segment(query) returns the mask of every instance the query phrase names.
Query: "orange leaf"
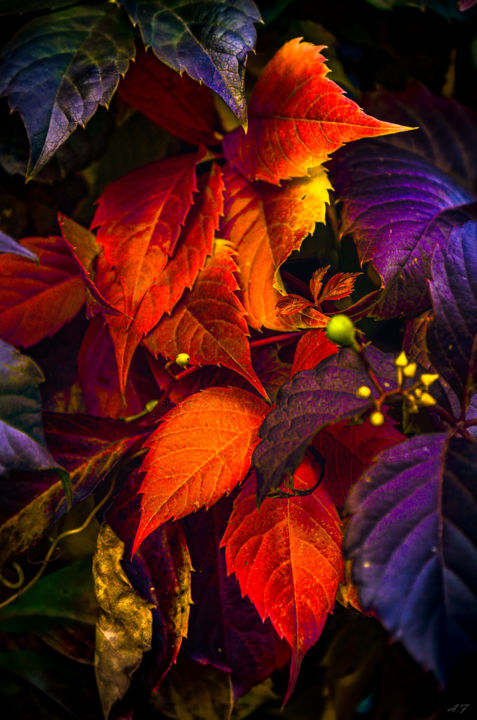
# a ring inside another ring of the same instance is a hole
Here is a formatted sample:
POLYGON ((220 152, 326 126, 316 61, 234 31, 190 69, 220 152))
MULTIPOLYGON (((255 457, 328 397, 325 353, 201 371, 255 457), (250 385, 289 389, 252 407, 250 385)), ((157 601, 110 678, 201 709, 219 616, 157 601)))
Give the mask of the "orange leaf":
POLYGON ((213 130, 216 118, 212 93, 209 89, 193 80, 186 74, 180 74, 157 59, 152 52, 145 52, 143 48, 138 48, 135 62, 131 64, 125 77, 120 83, 118 91, 123 100, 144 114, 153 122, 189 143, 217 143, 217 138, 213 130))
MULTIPOLYGON (((256 481, 253 476, 243 487, 237 499, 221 544, 226 548, 227 571, 237 576, 243 594, 248 594, 263 621, 269 618, 280 636, 285 638, 292 648, 292 658, 286 702, 293 691, 304 655, 320 636, 328 614, 333 611, 338 584, 343 578, 343 565, 341 551, 342 536, 339 517, 327 491, 320 485, 311 495, 286 499, 265 499, 258 512, 256 504, 256 481)), ((297 490, 313 487, 321 470, 314 462, 306 458, 295 473, 294 483, 297 490)))
POLYGON ((19 255, 7 253, 0 256, 0 337, 11 344, 26 348, 57 332, 64 324, 76 316, 85 301, 85 286, 76 264, 63 240, 58 237, 37 238, 24 238, 19 244, 35 253, 39 259, 39 265, 19 255))
POLYGON ((236 388, 210 388, 188 398, 166 414, 159 428, 151 435, 146 444, 149 451, 141 467, 145 477, 139 492, 143 493, 140 521, 133 547, 133 554, 148 535, 170 518, 178 519, 203 507, 209 508, 223 495, 230 492, 245 476, 249 468, 251 455, 258 441, 258 430, 269 408, 264 401, 246 391, 236 388))
POLYGON ((98 201, 98 206, 91 227, 98 227, 97 241, 103 248, 108 265, 113 269, 123 290, 124 302, 119 309, 132 317, 144 295, 148 292, 174 252, 183 224, 192 205, 196 184, 195 167, 204 154, 203 149, 197 153, 162 160, 134 170, 108 186, 98 201))
POLYGON ((158 325, 144 340, 144 344, 156 357, 159 353, 172 361, 179 353, 188 353, 192 365, 222 365, 240 374, 248 380, 264 397, 268 397, 251 364, 249 343, 247 337, 247 324, 244 318, 244 310, 234 291, 238 288, 234 273, 237 268, 230 249, 225 245, 219 247, 215 255, 210 258, 204 268, 199 274, 192 290, 175 308, 170 317, 164 317, 158 325))
POLYGON ((329 71, 320 52, 324 48, 295 38, 284 45, 266 66, 254 89, 248 111, 249 124, 247 134, 240 128, 235 130, 224 138, 224 152, 230 163, 235 166, 247 177, 253 180, 264 180, 276 184, 286 178, 306 176, 310 168, 318 166, 327 160, 330 154, 345 143, 362 138, 399 132, 410 128, 378 120, 365 114, 356 103, 344 95, 342 89, 326 77, 329 71))
POLYGON ((227 192, 224 221, 221 228, 221 236, 230 240, 238 254, 239 278, 249 326, 259 329, 263 326, 277 330, 289 330, 295 327, 293 321, 278 317, 276 313, 276 302, 282 297, 273 285, 280 281, 278 270, 293 250, 298 249, 306 236, 313 231, 317 222, 325 222, 325 205, 328 200, 329 183, 325 171, 320 168, 312 177, 288 182, 279 188, 262 183, 251 183, 238 173, 229 170, 224 173, 227 192))

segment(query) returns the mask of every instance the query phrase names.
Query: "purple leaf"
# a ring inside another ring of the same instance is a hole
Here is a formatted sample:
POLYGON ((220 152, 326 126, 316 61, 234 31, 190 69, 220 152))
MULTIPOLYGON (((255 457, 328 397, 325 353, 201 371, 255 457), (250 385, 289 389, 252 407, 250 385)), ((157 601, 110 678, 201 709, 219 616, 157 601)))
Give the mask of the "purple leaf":
POLYGON ((170 67, 181 73, 185 71, 189 76, 214 90, 224 101, 245 127, 247 120, 244 86, 245 61, 248 52, 255 47, 256 33, 253 23, 261 22, 260 13, 253 0, 183 0, 179 3, 175 0, 120 0, 120 4, 125 8, 134 24, 139 26, 145 47, 151 46, 157 57, 170 67))
POLYGON ((227 576, 224 550, 218 547, 232 509, 232 498, 222 498, 209 512, 200 511, 183 520, 189 542, 193 567, 196 571, 192 576, 192 595, 194 604, 191 609, 191 618, 188 637, 184 646, 190 656, 198 662, 211 664, 217 668, 231 672, 233 686, 236 696, 244 695, 252 687, 268 677, 273 670, 284 665, 291 653, 285 641, 280 640, 269 620, 262 622, 254 606, 247 597, 242 597, 239 585, 234 575, 227 576))
POLYGON ((0 75, 0 95, 7 96, 11 110, 17 110, 22 117, 29 139, 31 149, 28 176, 35 174, 53 155, 77 127, 89 121, 99 104, 108 105, 116 89, 121 74, 125 73, 134 54, 133 32, 120 10, 109 2, 99 5, 82 5, 42 15, 25 24, 5 47, 2 56, 0 75))
POLYGON ((440 681, 444 681, 458 659, 477 652, 477 521, 477 443, 440 434, 418 436, 380 454, 375 463, 362 477, 349 496, 346 508, 352 515, 345 540, 345 550, 351 558, 353 578, 359 590, 360 603, 364 611, 373 611, 395 639, 400 639, 414 658, 424 667, 432 669, 440 681))
POLYGON ((6 234, 0 231, 0 253, 11 253, 22 256, 39 264, 39 258, 32 252, 25 247, 24 247, 15 240, 6 234))
POLYGON ((344 204, 342 226, 343 232, 354 233, 360 263, 371 261, 382 278, 384 289, 373 310, 374 315, 385 318, 418 313, 426 309, 430 303, 426 279, 429 275, 431 254, 436 246, 444 244, 454 225, 464 222, 474 210, 470 204, 476 199, 455 181, 419 156, 387 143, 368 143, 353 144, 338 156, 333 165, 332 180, 338 195, 344 204))
MULTIPOLYGON (((267 416, 260 429, 261 442, 253 452, 252 463, 257 472, 257 499, 259 504, 269 492, 279 487, 285 476, 291 476, 303 459, 307 448, 318 431, 327 425, 355 416, 359 416, 372 406, 372 402, 358 398, 355 393, 361 385, 372 385, 362 362, 354 351, 346 349, 322 362, 314 369, 298 373, 290 382, 283 385, 278 395, 277 405, 267 416)), ((386 388, 395 386, 396 369, 393 358, 370 346, 365 352, 371 366, 386 388)), ((376 390, 372 386, 372 395, 376 398, 376 390)))
POLYGON ((414 82, 403 92, 392 92, 384 90, 364 95, 362 100, 363 108, 370 114, 388 121, 417 128, 413 132, 391 135, 379 141, 417 154, 444 172, 453 176, 471 191, 477 186, 477 113, 452 99, 434 95, 424 85, 414 82))
POLYGON ((427 332, 427 343, 431 361, 435 368, 451 386, 462 403, 467 404, 470 393, 477 387, 477 222, 469 222, 462 226, 451 231, 447 245, 437 248, 432 259, 430 288, 434 310, 434 320, 430 325, 427 332))

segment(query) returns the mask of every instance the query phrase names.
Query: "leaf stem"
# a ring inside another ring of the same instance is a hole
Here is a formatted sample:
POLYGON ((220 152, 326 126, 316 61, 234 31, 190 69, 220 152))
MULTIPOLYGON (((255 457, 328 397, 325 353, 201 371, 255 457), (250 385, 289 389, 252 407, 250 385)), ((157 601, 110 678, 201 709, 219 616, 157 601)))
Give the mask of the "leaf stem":
POLYGON ((250 342, 250 346, 253 348, 264 346, 275 343, 285 341, 290 341, 300 337, 303 335, 303 331, 296 331, 298 332, 283 333, 265 338, 261 338, 250 342))

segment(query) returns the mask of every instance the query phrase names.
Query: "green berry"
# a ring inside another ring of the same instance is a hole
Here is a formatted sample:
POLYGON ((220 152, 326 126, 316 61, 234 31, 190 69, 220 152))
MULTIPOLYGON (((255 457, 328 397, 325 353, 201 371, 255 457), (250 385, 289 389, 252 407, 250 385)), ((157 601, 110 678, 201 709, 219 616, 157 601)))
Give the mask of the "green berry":
POLYGON ((326 328, 326 332, 328 339, 337 344, 345 346, 352 346, 355 342, 355 327, 353 322, 347 315, 339 314, 332 317, 329 321, 326 328))
POLYGON ((176 365, 180 367, 186 367, 190 361, 190 356, 186 353, 180 353, 176 356, 175 361, 176 365))

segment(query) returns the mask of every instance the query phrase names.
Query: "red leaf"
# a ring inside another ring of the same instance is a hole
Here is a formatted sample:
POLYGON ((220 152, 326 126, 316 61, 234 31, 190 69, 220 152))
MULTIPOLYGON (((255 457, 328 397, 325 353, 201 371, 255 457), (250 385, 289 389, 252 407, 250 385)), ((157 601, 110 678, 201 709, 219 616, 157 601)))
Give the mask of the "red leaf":
POLYGON ((208 508, 223 495, 230 492, 245 476, 249 468, 251 455, 258 441, 258 430, 268 410, 266 403, 252 394, 237 388, 210 388, 190 397, 167 413, 158 429, 151 435, 146 444, 149 451, 141 467, 145 475, 140 491, 143 495, 140 521, 134 542, 133 554, 152 531, 171 518, 178 519, 204 506, 208 508))
POLYGON ((215 144, 219 140, 212 127, 217 124, 212 93, 209 89, 193 80, 186 74, 181 75, 157 59, 152 52, 145 52, 142 48, 137 51, 136 61, 131 64, 125 77, 120 83, 118 91, 124 101, 147 116, 149 120, 189 143, 215 144))
POLYGON ((0 256, 0 335, 2 339, 16 346, 29 347, 55 333, 78 313, 85 300, 85 286, 77 266, 63 240, 57 236, 45 238, 26 238, 20 241, 21 245, 35 253, 39 259, 39 265, 21 256, 8 253, 0 256))
POLYGON ((123 311, 124 315, 107 319, 115 349, 121 388, 123 391, 132 358, 137 347, 145 333, 149 332, 160 320, 164 313, 170 313, 186 288, 191 288, 198 273, 212 249, 214 235, 223 206, 223 182, 220 168, 214 164, 208 175, 199 182, 200 193, 187 215, 187 225, 182 231, 177 243, 177 250, 162 270, 157 266, 155 276, 150 278, 150 286, 136 308, 133 318, 128 317, 128 298, 120 283, 121 279, 103 255, 98 258, 97 282, 110 302, 123 311))
POLYGON ((297 373, 306 370, 315 368, 318 364, 331 355, 338 352, 338 347, 328 339, 323 329, 317 329, 306 332, 300 339, 297 345, 290 375, 291 378, 297 373))
POLYGON ((244 310, 234 291, 238 288, 234 274, 237 269, 229 247, 219 245, 215 255, 210 258, 205 267, 199 274, 191 293, 178 304, 169 318, 164 317, 156 328, 145 339, 144 344, 154 355, 161 354, 172 360, 180 353, 187 353, 193 365, 222 365, 240 374, 248 380, 264 397, 268 397, 251 364, 249 343, 247 337, 247 324, 244 318, 244 310))
POLYGON ((298 295, 290 294, 281 298, 277 301, 276 306, 277 313, 280 315, 289 315, 298 313, 305 309, 313 306, 312 302, 298 295))
POLYGON ((342 89, 326 77, 329 71, 320 52, 322 48, 295 38, 284 45, 270 61, 261 75, 252 94, 248 112, 249 122, 247 135, 239 128, 228 135, 223 140, 225 154, 230 163, 235 166, 247 177, 253 180, 263 180, 277 184, 283 179, 306 176, 310 168, 318 166, 327 160, 330 154, 345 143, 364 137, 370 137, 398 132, 409 128, 378 120, 365 114, 356 103, 345 96, 342 89))
MULTIPOLYGON (((234 505, 234 509, 221 544, 226 547, 226 558, 228 573, 234 572, 239 581, 242 592, 250 597, 262 619, 270 618, 280 637, 284 637, 293 649, 286 703, 293 691, 303 657, 320 636, 328 614, 333 610, 338 583, 343 579, 343 566, 341 552, 342 541, 339 516, 326 490, 320 485, 311 495, 286 499, 265 499, 258 512, 256 504, 256 482, 254 476, 243 487, 234 505)), ((304 489, 314 486, 320 470, 311 460, 305 459, 294 475, 295 488, 304 489)))
POLYGON ((105 313, 111 312, 115 314, 119 313, 105 298, 95 284, 94 280, 95 276, 95 261, 101 250, 94 234, 71 219, 61 213, 58 213, 58 221, 64 242, 66 243, 78 265, 78 269, 82 276, 91 295, 88 301, 90 315, 94 314, 97 309, 105 313))
POLYGON ((383 450, 405 440, 405 436, 393 427, 389 421, 379 427, 374 427, 368 421, 358 425, 349 425, 345 421, 328 426, 317 434, 313 441, 313 445, 325 460, 324 484, 333 500, 338 507, 343 507, 347 495, 351 487, 370 464, 376 455, 383 450))
POLYGON ((319 269, 314 272, 310 281, 309 285, 311 293, 316 305, 318 303, 318 299, 321 292, 324 277, 330 268, 329 264, 328 266, 319 269))
POLYGON ((357 276, 362 273, 337 273, 327 282, 319 299, 319 303, 326 301, 333 301, 341 299, 348 296, 352 293, 357 276))
POLYGON ((314 230, 316 222, 325 222, 325 206, 328 199, 328 191, 331 187, 323 169, 318 169, 313 177, 289 182, 278 188, 262 183, 251 183, 238 173, 229 170, 224 174, 227 191, 224 221, 219 234, 231 241, 238 254, 238 262, 244 306, 248 315, 248 325, 258 329, 263 326, 278 330, 288 330, 296 328, 292 320, 278 317, 276 313, 276 302, 282 297, 273 285, 280 281, 278 270, 293 250, 297 250, 306 236, 314 230))
POLYGON ((98 206, 91 227, 98 227, 97 241, 103 247, 108 266, 113 269, 124 294, 124 302, 117 308, 132 317, 144 296, 148 292, 174 252, 182 227, 193 202, 193 194, 197 188, 195 172, 195 167, 204 154, 202 149, 198 154, 190 154, 159 161, 133 171, 108 186, 98 201, 98 206))

